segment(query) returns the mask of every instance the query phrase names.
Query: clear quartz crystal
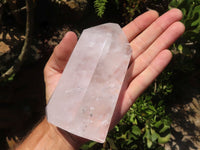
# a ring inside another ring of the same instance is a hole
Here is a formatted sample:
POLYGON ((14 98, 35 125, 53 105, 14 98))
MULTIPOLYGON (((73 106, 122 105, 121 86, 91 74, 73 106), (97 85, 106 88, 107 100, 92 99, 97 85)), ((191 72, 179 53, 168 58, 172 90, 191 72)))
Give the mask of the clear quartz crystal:
POLYGON ((130 59, 132 50, 126 37, 120 26, 118 24, 110 23, 105 24, 89 28, 84 30, 67 64, 56 88, 46 108, 48 121, 53 124, 75 135, 95 141, 100 142, 104 142, 110 125, 113 114, 119 95, 123 82, 130 59))

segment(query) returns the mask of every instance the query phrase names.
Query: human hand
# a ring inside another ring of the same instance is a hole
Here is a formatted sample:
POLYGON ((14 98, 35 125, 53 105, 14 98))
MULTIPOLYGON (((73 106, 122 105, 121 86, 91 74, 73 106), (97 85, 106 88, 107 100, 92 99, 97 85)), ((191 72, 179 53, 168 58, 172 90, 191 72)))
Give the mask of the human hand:
MULTIPOLYGON (((172 9, 160 17, 159 17, 157 12, 153 11, 149 11, 141 15, 124 27, 123 29, 129 41, 133 51, 132 56, 118 101, 112 120, 111 124, 111 128, 114 127, 123 116, 128 110, 134 102, 139 95, 149 86, 154 79, 158 76, 171 60, 172 56, 171 52, 167 49, 184 31, 184 25, 178 21, 183 17, 181 11, 176 9, 172 9)), ((46 98, 47 102, 52 94, 61 76, 67 62, 76 44, 77 40, 76 35, 72 32, 68 32, 59 44, 55 47, 54 51, 51 56, 45 67, 44 72, 44 76, 46 87, 46 98)), ((75 138, 72 139, 77 140, 76 143, 81 139, 75 138)))

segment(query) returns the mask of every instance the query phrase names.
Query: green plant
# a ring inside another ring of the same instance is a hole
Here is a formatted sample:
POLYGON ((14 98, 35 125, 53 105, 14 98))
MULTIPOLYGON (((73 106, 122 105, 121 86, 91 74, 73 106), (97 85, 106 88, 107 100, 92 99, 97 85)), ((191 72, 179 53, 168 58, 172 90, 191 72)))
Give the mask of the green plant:
POLYGON ((162 146, 158 145, 168 142, 170 138, 170 128, 171 120, 165 112, 165 107, 163 103, 163 101, 161 101, 157 104, 153 104, 151 100, 153 98, 148 94, 140 97, 133 105, 128 112, 120 122, 110 133, 103 146, 100 145, 96 143, 92 142, 87 145, 85 145, 81 148, 84 150, 93 149, 100 149, 104 150, 109 149, 115 150, 120 149, 122 150, 127 149, 135 149, 139 150, 152 149, 162 149, 162 146))
POLYGON ((200 31, 200 0, 172 0, 169 5, 169 7, 170 9, 176 7, 174 8, 179 8, 183 13, 183 17, 182 21, 185 26, 186 29, 185 32, 179 40, 173 44, 172 48, 172 52, 177 55, 178 54, 180 55, 178 61, 175 61, 175 66, 177 66, 175 69, 179 70, 183 72, 190 71, 194 68, 192 63, 191 60, 196 54, 199 54, 199 51, 198 51, 200 43, 199 35, 200 31))
POLYGON ((183 17, 182 21, 184 24, 186 28, 186 30, 183 36, 187 37, 186 39, 190 41, 194 41, 194 39, 198 40, 196 36, 200 31, 200 10, 199 12, 200 6, 200 0, 186 0, 188 1, 182 0, 172 0, 169 5, 169 8, 174 8, 172 7, 179 8, 183 13, 183 17))
POLYGON ((123 13, 122 15, 125 19, 125 23, 127 23, 131 21, 131 19, 132 21, 134 17, 136 13, 136 12, 141 13, 140 9, 140 5, 144 3, 146 0, 127 0, 125 1, 124 1, 123 5, 124 9, 123 7, 123 13))
MULTIPOLYGON (((116 5, 112 7, 117 7, 118 10, 120 6, 124 8, 122 8, 123 13, 122 11, 122 17, 125 17, 125 20, 128 21, 132 20, 134 15, 135 15, 136 10, 137 11, 141 11, 139 9, 139 5, 143 2, 147 0, 127 0, 123 1, 115 0, 110 0, 109 2, 114 2, 112 3, 116 5)), ((102 17, 105 12, 106 8, 106 5, 108 2, 108 0, 95 0, 94 3, 94 7, 96 11, 97 15, 97 16, 102 17)))
POLYGON ((170 141, 170 130, 171 120, 169 116, 165 110, 165 99, 170 96, 173 91, 173 86, 170 81, 173 74, 169 71, 168 67, 145 92, 142 96, 138 98, 124 117, 115 127, 109 134, 106 141, 103 145, 93 142, 91 142, 83 146, 83 150, 106 150, 110 149, 115 150, 124 150, 131 149, 142 150, 153 149, 160 150, 164 148, 160 145, 170 141))
POLYGON ((109 1, 105 0, 96 0, 94 1, 94 5, 97 15, 100 17, 102 17, 105 11, 107 2, 109 1))
POLYGON ((170 138, 170 130, 169 132, 171 122, 169 117, 167 116, 165 112, 165 108, 161 100, 157 105, 153 105, 152 101, 151 100, 152 97, 147 95, 142 95, 137 101, 130 109, 126 115, 123 120, 121 120, 118 126, 116 126, 111 137, 115 139, 116 141, 116 145, 121 149, 149 149, 151 148, 156 149, 161 148, 159 144, 166 143, 170 138))
POLYGON ((7 2, 7 0, 0 0, 0 4, 3 4, 7 2))

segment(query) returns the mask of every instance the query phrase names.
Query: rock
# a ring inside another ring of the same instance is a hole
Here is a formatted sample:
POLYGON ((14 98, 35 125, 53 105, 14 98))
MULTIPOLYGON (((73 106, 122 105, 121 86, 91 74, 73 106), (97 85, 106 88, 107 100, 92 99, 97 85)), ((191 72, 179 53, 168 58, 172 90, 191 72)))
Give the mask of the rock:
POLYGON ((69 5, 67 6, 74 10, 78 11, 82 11, 85 10, 86 7, 88 2, 86 1, 88 0, 52 0, 52 2, 57 3, 60 5, 69 5))
POLYGON ((10 50, 9 45, 8 45, 1 41, 0 44, 0 56, 5 53, 9 51, 10 50))
POLYGON ((87 0, 51 0, 55 3, 53 4, 59 4, 57 8, 58 8, 58 9, 62 15, 63 16, 67 15, 66 16, 66 18, 69 18, 73 20, 73 19, 75 20, 79 20, 83 15, 86 9, 88 4, 87 0))
POLYGON ((108 23, 84 30, 74 50, 59 82, 46 108, 48 121, 53 124, 65 130, 81 137, 100 142, 104 142, 111 122, 111 120, 117 101, 123 82, 129 62, 131 54, 131 48, 127 39, 120 26, 116 24, 108 23))

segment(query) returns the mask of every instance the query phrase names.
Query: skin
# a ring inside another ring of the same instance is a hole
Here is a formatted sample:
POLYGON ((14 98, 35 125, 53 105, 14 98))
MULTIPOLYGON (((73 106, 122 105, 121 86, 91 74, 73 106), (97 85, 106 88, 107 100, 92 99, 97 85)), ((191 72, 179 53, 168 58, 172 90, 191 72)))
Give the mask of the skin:
MULTIPOLYGON (((111 129, 115 126, 132 105, 140 94, 146 89, 163 70, 167 66, 170 61, 172 57, 171 52, 167 49, 178 37, 182 35, 185 29, 184 25, 180 21, 182 17, 181 11, 177 9, 172 9, 159 17, 158 13, 155 11, 149 11, 139 16, 134 20, 125 26, 123 30, 127 37, 133 50, 132 56, 122 89, 116 107, 111 123, 110 128, 111 129)), ((36 127, 32 132, 23 142, 17 149, 23 150, 24 149, 62 149, 78 149, 81 145, 87 141, 87 139, 84 139, 71 134, 58 128, 47 122, 45 117, 36 127)), ((44 69, 44 78, 46 86, 46 97, 47 103, 55 88, 58 82, 74 48, 76 44, 77 40, 76 34, 70 31, 66 33, 66 34, 62 40, 55 48, 44 69)))

